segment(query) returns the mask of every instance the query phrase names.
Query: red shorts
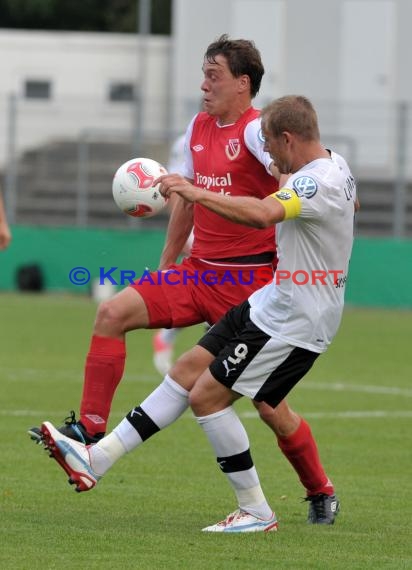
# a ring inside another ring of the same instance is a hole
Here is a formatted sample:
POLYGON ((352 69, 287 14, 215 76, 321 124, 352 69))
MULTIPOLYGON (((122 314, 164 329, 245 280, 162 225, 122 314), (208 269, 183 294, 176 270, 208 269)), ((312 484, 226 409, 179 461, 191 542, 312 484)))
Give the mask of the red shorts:
POLYGON ((211 262, 193 258, 185 258, 181 263, 172 265, 165 271, 146 272, 130 286, 136 290, 143 297, 148 311, 150 324, 149 328, 163 328, 185 327, 204 322, 214 324, 232 307, 244 301, 255 291, 271 279, 273 275, 273 263, 241 264, 211 262))

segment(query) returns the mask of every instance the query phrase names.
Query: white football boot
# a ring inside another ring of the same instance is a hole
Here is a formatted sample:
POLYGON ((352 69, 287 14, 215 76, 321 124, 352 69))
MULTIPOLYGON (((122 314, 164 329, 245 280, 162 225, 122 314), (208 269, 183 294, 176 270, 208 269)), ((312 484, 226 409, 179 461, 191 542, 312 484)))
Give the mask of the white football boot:
POLYGON ((203 532, 263 532, 276 531, 278 527, 278 524, 275 513, 272 513, 272 517, 267 520, 262 519, 239 509, 228 515, 226 519, 215 524, 202 529, 203 532))

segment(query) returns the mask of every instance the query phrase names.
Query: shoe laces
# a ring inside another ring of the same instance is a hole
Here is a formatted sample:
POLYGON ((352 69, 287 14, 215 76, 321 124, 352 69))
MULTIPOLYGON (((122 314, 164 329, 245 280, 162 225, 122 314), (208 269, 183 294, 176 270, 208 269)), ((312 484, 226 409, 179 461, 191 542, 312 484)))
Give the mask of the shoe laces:
POLYGON ((241 518, 249 516, 249 514, 245 511, 240 510, 242 509, 238 509, 228 515, 227 515, 226 519, 223 520, 218 523, 217 524, 221 526, 225 526, 225 527, 241 519, 241 518))
POLYGON ((71 410, 70 413, 71 414, 64 419, 64 424, 69 426, 75 424, 77 424, 77 422, 74 410, 71 410))

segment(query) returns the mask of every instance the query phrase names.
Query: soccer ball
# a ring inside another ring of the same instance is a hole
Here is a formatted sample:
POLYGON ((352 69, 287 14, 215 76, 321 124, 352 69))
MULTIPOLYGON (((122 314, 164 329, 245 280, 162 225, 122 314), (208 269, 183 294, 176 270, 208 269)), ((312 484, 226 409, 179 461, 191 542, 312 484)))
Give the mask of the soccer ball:
POLYGON ((158 185, 153 187, 153 181, 161 175, 167 174, 166 170, 161 164, 154 160, 147 158, 134 158, 121 165, 114 175, 112 186, 113 197, 116 204, 120 210, 129 215, 135 217, 152 217, 162 210, 166 204, 166 199, 161 195, 158 185))

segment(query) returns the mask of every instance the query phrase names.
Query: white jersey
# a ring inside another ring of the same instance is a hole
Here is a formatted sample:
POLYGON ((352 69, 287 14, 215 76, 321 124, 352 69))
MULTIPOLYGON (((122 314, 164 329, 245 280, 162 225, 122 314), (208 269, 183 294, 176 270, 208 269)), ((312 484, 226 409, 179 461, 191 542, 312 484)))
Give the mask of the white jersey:
POLYGON ((170 151, 169 160, 167 165, 167 169, 169 173, 176 173, 180 174, 184 172, 185 152, 185 134, 181 134, 175 139, 173 143, 170 151))
POLYGON ((356 186, 346 161, 335 153, 331 153, 331 159, 323 158, 315 160, 290 176, 285 186, 275 194, 284 203, 297 196, 300 203, 300 213, 291 219, 287 219, 277 225, 278 264, 274 280, 250 296, 251 319, 259 328, 271 336, 278 338, 293 346, 304 348, 319 353, 324 352, 332 340, 339 326, 344 304, 344 294, 353 239, 354 204, 356 197, 356 186))

